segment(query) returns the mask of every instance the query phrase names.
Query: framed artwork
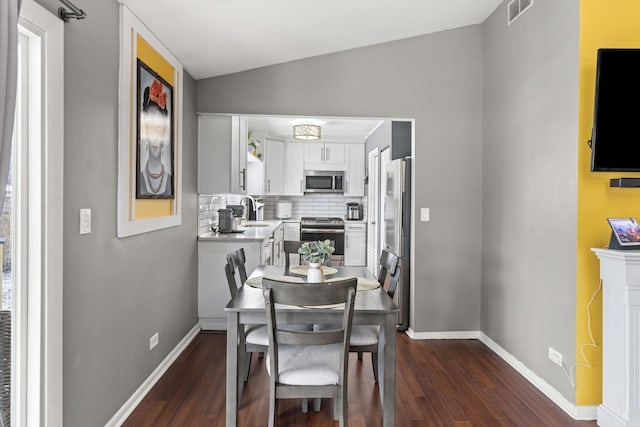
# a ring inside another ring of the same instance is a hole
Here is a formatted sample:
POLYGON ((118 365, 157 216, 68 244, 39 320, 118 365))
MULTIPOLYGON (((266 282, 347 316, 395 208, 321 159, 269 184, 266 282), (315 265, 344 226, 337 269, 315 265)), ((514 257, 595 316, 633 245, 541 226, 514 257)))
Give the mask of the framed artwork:
POLYGON ((117 236, 120 238, 180 225, 182 200, 182 96, 183 66, 129 9, 121 1, 120 8, 119 118, 118 157, 117 224, 117 236))
POLYGON ((172 111, 173 87, 140 59, 137 58, 137 170, 136 199, 142 199, 149 198, 174 199, 174 192, 172 171, 173 147, 173 118, 172 111))

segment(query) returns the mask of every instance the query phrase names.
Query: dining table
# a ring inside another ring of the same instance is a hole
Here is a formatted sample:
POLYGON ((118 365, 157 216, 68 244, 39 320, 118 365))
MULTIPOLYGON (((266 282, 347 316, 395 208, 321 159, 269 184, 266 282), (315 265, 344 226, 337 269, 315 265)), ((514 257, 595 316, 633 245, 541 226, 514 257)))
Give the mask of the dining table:
MULTIPOLYGON (((260 278, 264 277, 299 282, 302 286, 306 281, 305 266, 293 266, 286 272, 284 266, 260 265, 252 272, 245 284, 240 287, 235 297, 230 300, 225 308, 227 320, 226 417, 226 426, 237 426, 237 414, 251 354, 245 351, 244 333, 245 325, 266 324, 265 303, 260 278)), ((326 281, 352 277, 358 277, 358 286, 354 305, 353 324, 368 325, 379 325, 378 354, 378 375, 379 389, 382 406, 382 424, 387 427, 394 426, 395 420, 396 356, 396 328, 398 307, 381 286, 375 286, 375 279, 366 267, 353 267, 338 266, 324 268, 326 281)), ((296 324, 341 324, 343 315, 343 307, 310 308, 290 306, 276 307, 277 322, 296 324)))

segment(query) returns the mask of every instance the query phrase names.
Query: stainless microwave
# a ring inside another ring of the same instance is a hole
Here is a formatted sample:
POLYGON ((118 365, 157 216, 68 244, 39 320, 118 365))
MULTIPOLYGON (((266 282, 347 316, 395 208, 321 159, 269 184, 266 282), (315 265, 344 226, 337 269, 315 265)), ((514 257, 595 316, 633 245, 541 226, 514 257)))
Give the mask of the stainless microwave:
POLYGON ((344 171, 316 171, 304 170, 304 193, 344 193, 344 171))

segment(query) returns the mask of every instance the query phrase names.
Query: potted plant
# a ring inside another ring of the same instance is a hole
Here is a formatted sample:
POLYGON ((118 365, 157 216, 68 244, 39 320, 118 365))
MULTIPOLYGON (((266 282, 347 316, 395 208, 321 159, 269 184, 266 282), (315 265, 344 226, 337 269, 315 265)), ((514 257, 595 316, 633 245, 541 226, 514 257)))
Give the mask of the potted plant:
POLYGON ((302 255, 304 260, 310 263, 325 264, 329 262, 331 255, 335 250, 331 241, 327 239, 323 241, 319 240, 315 241, 304 242, 297 252, 302 255))
POLYGON ((319 282, 323 280, 322 270, 320 268, 321 264, 325 264, 329 262, 331 255, 335 250, 331 241, 327 239, 323 241, 314 241, 304 242, 297 252, 302 255, 304 260, 309 262, 309 268, 307 272, 307 280, 310 282, 319 282))

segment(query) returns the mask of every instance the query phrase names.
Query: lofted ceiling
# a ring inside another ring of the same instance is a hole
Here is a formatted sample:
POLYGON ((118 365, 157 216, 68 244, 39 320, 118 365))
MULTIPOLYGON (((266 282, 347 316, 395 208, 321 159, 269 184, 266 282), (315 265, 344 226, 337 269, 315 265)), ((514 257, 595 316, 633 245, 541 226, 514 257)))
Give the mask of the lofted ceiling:
POLYGON ((275 1, 251 0, 118 0, 128 6, 132 11, 178 59, 191 76, 197 80, 330 53, 481 23, 495 10, 502 0, 325 0, 320 2, 307 0, 279 0, 275 1))

